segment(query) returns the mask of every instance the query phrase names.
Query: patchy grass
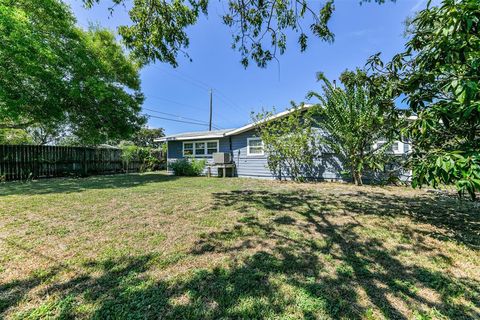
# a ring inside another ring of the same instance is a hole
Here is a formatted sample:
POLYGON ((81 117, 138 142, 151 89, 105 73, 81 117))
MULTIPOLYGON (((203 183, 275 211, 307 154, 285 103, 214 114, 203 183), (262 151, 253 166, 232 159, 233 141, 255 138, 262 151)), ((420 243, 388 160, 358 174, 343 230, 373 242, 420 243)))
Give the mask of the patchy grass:
POLYGON ((401 187, 357 187, 337 183, 299 184, 243 179, 177 178, 159 174, 132 175, 0 184, 0 318, 24 319, 67 318, 113 318, 212 319, 216 318, 319 319, 361 318, 366 319, 455 319, 480 318, 480 209, 478 204, 401 187))

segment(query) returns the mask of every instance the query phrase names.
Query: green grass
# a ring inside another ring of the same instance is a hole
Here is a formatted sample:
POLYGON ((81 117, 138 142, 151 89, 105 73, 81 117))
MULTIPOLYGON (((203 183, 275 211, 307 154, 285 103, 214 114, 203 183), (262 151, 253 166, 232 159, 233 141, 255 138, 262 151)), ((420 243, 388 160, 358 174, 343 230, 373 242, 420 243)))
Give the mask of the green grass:
POLYGON ((246 179, 178 178, 156 173, 93 177, 82 179, 60 179, 0 184, 0 318, 15 319, 117 319, 121 318, 202 319, 232 318, 237 319, 480 319, 480 204, 402 187, 360 187, 334 183, 300 184, 246 179))

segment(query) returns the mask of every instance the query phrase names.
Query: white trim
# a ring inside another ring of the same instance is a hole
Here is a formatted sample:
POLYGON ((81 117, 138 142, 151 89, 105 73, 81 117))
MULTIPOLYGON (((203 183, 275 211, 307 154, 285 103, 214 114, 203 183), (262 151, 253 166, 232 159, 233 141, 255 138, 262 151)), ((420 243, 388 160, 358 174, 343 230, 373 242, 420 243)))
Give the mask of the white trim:
MULTIPOLYGON (((400 155, 408 153, 406 152, 405 151, 405 144, 407 144, 401 141, 395 140, 394 140, 389 150, 386 152, 395 155, 400 155), (397 150, 393 150, 393 144, 397 144, 398 148, 397 150)), ((376 141, 373 146, 374 149, 378 149, 385 144, 389 143, 388 142, 388 141, 384 139, 379 139, 381 140, 376 141)))
MULTIPOLYGON (((259 124, 254 122, 236 129, 219 134, 214 133, 201 136, 186 136, 188 135, 178 137, 172 136, 168 136, 155 139, 153 140, 157 142, 172 141, 182 141, 202 139, 212 139, 225 137, 234 135, 248 131, 256 127, 259 124)), ((314 105, 308 104, 303 105, 296 108, 291 108, 285 111, 276 114, 266 118, 260 121, 262 123, 283 117, 293 112, 300 110, 311 108, 314 105)))
POLYGON ((220 138, 224 137, 224 134, 217 134, 213 135, 195 136, 171 137, 163 137, 155 139, 153 140, 156 142, 176 141, 185 141, 195 139, 211 139, 220 138))
POLYGON ((248 138, 247 139, 247 156, 264 156, 265 152, 264 149, 264 145, 263 140, 259 137, 250 137, 248 138), (250 141, 252 141, 253 140, 259 140, 261 141, 262 153, 250 153, 250 141))
MULTIPOLYGON (((293 112, 300 110, 307 109, 313 106, 314 105, 309 104, 305 104, 296 108, 292 108, 282 112, 276 114, 266 118, 260 121, 262 123, 283 117, 293 112)), ((259 124, 254 122, 254 123, 249 124, 231 131, 225 133, 225 136, 235 135, 241 133, 248 131, 252 129, 258 125, 259 124)))
POLYGON ((219 140, 192 140, 188 141, 184 141, 182 144, 182 157, 188 157, 190 156, 196 158, 198 158, 213 157, 207 153, 208 151, 208 143, 211 142, 215 142, 217 146, 216 149, 218 150, 215 152, 219 152, 219 140), (205 153, 206 154, 201 154, 197 155, 196 152, 196 143, 204 143, 205 145, 204 149, 205 153), (185 144, 188 144, 186 143, 191 143, 193 148, 192 151, 192 155, 185 155, 184 150, 185 152, 185 144))

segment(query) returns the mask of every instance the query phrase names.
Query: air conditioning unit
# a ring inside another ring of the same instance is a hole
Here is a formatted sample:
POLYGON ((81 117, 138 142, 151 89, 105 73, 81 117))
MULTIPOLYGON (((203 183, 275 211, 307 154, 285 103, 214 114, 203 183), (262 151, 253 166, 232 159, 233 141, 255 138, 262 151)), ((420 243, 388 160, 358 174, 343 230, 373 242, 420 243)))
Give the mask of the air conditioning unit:
POLYGON ((217 153, 213 153, 213 159, 215 164, 228 164, 232 162, 231 154, 230 153, 218 152, 217 153))

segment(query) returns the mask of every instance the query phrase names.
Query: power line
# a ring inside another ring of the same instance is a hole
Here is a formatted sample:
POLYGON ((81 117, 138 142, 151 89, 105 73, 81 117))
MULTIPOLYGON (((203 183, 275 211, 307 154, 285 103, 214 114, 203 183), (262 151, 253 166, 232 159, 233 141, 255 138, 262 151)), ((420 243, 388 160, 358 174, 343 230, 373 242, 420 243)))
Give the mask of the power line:
POLYGON ((184 123, 193 124, 207 127, 209 125, 207 124, 190 121, 185 121, 176 119, 172 119, 163 117, 155 116, 156 115, 144 114, 147 116, 153 118, 165 120, 177 122, 184 123))
POLYGON ((206 121, 196 119, 180 116, 180 115, 163 112, 152 109, 146 108, 144 107, 143 109, 148 111, 157 113, 172 116, 177 117, 181 119, 189 120, 194 121, 201 123, 208 124, 206 121))
MULTIPOLYGON (((157 116, 148 114, 143 114, 151 118, 161 119, 164 120, 176 122, 190 124, 198 125, 204 127, 208 127, 208 124, 196 122, 191 121, 187 121, 183 120, 173 119, 162 117, 157 116)), ((215 129, 219 130, 219 128, 214 126, 215 129)))
POLYGON ((239 111, 243 112, 242 108, 237 104, 231 100, 228 96, 218 89, 200 80, 194 78, 188 75, 177 70, 173 70, 176 72, 170 72, 170 71, 160 67, 156 65, 154 65, 155 67, 168 73, 179 78, 180 79, 190 83, 193 85, 198 87, 204 90, 208 90, 213 89, 221 96, 218 97, 231 106, 238 111, 239 111))
MULTIPOLYGON (((149 95, 146 99, 151 98, 161 100, 170 103, 186 107, 193 110, 199 110, 200 108, 199 106, 195 106, 187 104, 173 100, 161 97, 149 95)), ((229 120, 230 119, 226 119, 221 113, 215 114, 224 121, 228 122, 229 120)))
MULTIPOLYGON (((208 125, 209 123, 205 121, 187 117, 182 116, 175 114, 158 111, 153 109, 143 107, 145 108, 142 109, 152 112, 167 115, 179 118, 180 119, 188 120, 198 122, 196 123, 201 123, 205 125, 208 125)), ((219 129, 220 128, 216 125, 212 125, 215 129, 219 129)))
POLYGON ((213 89, 220 95, 217 95, 220 99, 227 103, 227 105, 230 104, 230 106, 234 108, 236 111, 243 112, 243 111, 239 106, 229 99, 228 98, 227 96, 221 93, 218 89, 213 89))
POLYGON ((153 65, 154 67, 182 80, 188 82, 193 85, 203 90, 207 91, 211 88, 210 87, 209 85, 202 82, 194 79, 191 77, 184 75, 183 76, 178 72, 180 71, 176 70, 176 73, 170 71, 166 69, 160 67, 156 65, 153 65))
POLYGON ((152 98, 160 100, 174 104, 183 106, 192 109, 197 110, 200 108, 197 106, 195 106, 187 104, 180 102, 165 98, 150 95, 146 98, 152 98))

